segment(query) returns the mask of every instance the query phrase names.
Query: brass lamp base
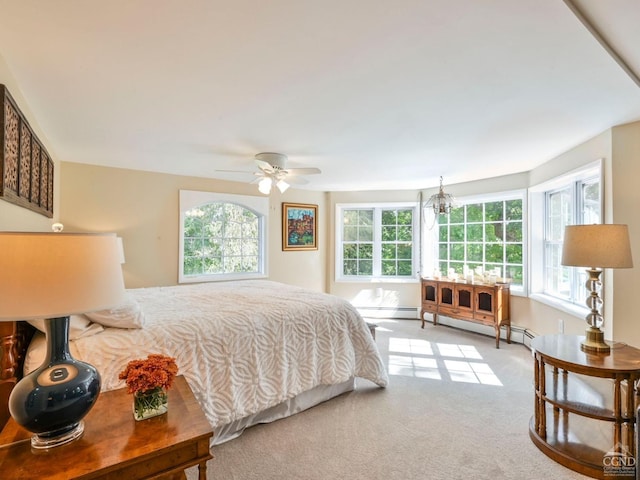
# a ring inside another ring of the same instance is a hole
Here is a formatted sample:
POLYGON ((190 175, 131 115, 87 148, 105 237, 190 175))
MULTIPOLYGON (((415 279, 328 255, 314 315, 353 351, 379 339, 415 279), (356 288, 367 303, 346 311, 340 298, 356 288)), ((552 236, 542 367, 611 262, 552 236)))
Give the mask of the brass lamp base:
POLYGON ((604 332, 598 329, 593 327, 589 327, 586 331, 586 339, 582 342, 581 347, 582 350, 588 353, 609 353, 611 348, 610 349, 610 345, 605 342, 604 337, 604 332))

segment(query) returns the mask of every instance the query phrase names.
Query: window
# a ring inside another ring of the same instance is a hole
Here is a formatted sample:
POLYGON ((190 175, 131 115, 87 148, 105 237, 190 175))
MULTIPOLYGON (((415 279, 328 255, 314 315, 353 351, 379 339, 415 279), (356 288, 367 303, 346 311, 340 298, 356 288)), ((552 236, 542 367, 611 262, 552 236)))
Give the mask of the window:
POLYGON ((180 204, 180 252, 179 279, 181 283, 265 276, 265 213, 269 201, 255 197, 232 195, 225 195, 203 192, 181 191, 180 204))
POLYGON ((569 179, 565 186, 545 192, 545 207, 547 221, 545 226, 544 245, 544 293, 575 304, 584 305, 587 290, 583 287, 586 281, 586 274, 583 269, 561 266, 564 230, 567 225, 601 223, 600 178, 597 174, 593 176, 592 172, 586 172, 577 179, 569 179))
POLYGON ((358 279, 406 279, 411 280, 416 278, 415 260, 417 256, 415 251, 417 243, 415 238, 416 230, 416 204, 385 204, 381 205, 338 205, 336 217, 341 222, 336 232, 338 250, 336 257, 336 276, 337 280, 358 279))
POLYGON ((587 291, 584 287, 586 280, 586 274, 582 268, 561 266, 564 232, 566 225, 602 223, 602 161, 597 161, 574 171, 530 188, 531 271, 531 293, 536 299, 576 314, 581 313, 585 308, 587 291))
POLYGON ((460 199, 461 205, 452 209, 448 215, 438 215, 436 226, 438 263, 434 266, 444 275, 452 271, 462 276, 465 272, 465 267, 470 270, 480 269, 486 273, 496 271, 498 277, 506 277, 510 279, 515 290, 522 289, 524 282, 523 192, 513 192, 475 199, 460 199))

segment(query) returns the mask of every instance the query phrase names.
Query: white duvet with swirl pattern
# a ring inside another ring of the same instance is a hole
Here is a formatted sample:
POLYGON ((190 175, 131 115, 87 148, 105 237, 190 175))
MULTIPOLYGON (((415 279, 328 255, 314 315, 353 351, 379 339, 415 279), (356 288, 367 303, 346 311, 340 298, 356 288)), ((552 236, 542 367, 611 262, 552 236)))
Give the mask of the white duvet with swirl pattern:
POLYGON ((140 304, 145 317, 145 326, 141 329, 128 329, 109 328, 97 335, 79 339, 74 342, 80 358, 96 366, 102 377, 104 391, 125 386, 117 377, 129 360, 146 357, 150 353, 161 353, 175 357, 180 371, 187 379, 213 428, 230 423, 278 404, 319 385, 332 385, 347 381, 351 377, 362 377, 382 387, 387 385, 388 377, 376 346, 365 322, 352 305, 338 297, 265 280, 244 281, 133 289, 129 291, 140 304))

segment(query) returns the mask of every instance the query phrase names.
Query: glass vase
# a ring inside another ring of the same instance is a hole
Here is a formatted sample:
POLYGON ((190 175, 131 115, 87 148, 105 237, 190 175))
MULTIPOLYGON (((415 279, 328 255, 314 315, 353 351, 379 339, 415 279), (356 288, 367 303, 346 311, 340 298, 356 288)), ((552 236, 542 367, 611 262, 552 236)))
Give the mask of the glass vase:
POLYGON ((158 387, 154 389, 134 393, 133 412, 135 420, 139 421, 166 413, 168 409, 168 397, 166 389, 158 387))

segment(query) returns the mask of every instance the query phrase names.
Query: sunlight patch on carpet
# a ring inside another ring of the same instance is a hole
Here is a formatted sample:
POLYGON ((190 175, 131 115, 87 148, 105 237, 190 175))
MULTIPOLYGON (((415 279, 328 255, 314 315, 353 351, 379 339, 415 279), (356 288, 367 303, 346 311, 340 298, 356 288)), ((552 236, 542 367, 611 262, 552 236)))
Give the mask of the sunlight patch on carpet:
POLYGON ((389 342, 388 373, 392 375, 441 380, 497 386, 503 385, 488 364, 484 362, 482 356, 474 346, 470 345, 448 344, 442 343, 433 344, 425 340, 390 337, 389 342))

